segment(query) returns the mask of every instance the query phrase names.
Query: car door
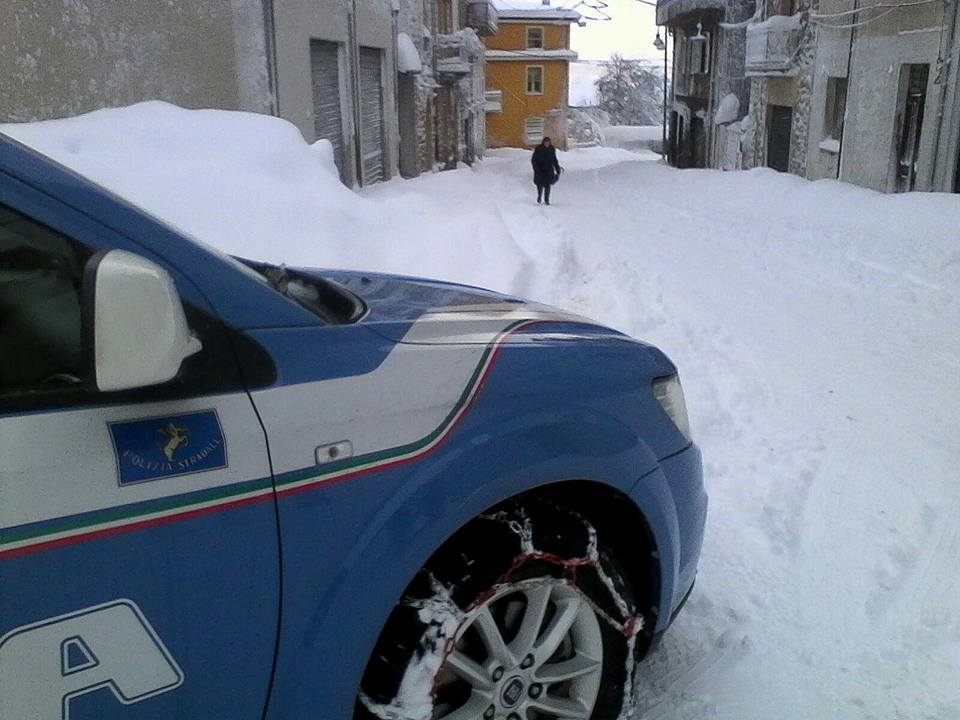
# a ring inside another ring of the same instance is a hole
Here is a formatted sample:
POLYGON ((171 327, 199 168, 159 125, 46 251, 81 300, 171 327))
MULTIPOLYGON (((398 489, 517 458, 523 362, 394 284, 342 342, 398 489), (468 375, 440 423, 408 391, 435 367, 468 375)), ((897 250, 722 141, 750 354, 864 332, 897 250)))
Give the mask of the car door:
POLYGON ((202 351, 185 361, 176 379, 155 387, 112 393, 90 391, 83 351, 82 314, 90 311, 80 290, 87 261, 98 249, 117 248, 148 255, 149 251, 48 196, 0 173, 0 719, 17 720, 184 718, 261 718, 269 687, 278 623, 278 546, 273 492, 265 437, 237 367, 237 353, 256 351, 236 344, 230 330, 215 318, 199 289, 162 257, 151 256, 173 275, 192 330, 203 343, 202 351))

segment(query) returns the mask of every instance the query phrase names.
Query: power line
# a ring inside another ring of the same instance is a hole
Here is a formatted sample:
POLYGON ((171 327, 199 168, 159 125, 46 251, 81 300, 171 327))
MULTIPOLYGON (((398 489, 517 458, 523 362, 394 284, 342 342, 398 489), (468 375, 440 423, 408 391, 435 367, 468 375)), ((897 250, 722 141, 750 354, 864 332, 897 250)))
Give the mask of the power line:
POLYGON ((828 13, 824 14, 813 12, 808 13, 810 18, 816 20, 829 19, 859 14, 859 13, 881 9, 896 9, 924 5, 930 4, 936 2, 945 2, 945 0, 915 0, 911 2, 899 3, 885 3, 883 2, 867 6, 863 6, 850 10, 834 13, 828 13))

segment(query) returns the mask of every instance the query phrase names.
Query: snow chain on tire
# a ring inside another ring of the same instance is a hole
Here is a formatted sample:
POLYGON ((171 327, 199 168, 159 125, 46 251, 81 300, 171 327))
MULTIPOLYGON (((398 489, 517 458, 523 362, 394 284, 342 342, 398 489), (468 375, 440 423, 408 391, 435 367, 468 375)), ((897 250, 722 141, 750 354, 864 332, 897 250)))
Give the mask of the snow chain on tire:
POLYGON ((541 499, 522 503, 513 501, 481 516, 464 528, 437 552, 413 580, 386 623, 361 682, 355 714, 356 720, 430 720, 433 715, 434 680, 453 646, 459 627, 488 599, 511 584, 528 583, 537 578, 555 579, 575 587, 585 596, 600 622, 604 642, 603 677, 591 720, 614 720, 631 716, 633 704, 633 675, 637 638, 645 622, 635 607, 634 591, 615 556, 588 520, 572 510, 541 499))

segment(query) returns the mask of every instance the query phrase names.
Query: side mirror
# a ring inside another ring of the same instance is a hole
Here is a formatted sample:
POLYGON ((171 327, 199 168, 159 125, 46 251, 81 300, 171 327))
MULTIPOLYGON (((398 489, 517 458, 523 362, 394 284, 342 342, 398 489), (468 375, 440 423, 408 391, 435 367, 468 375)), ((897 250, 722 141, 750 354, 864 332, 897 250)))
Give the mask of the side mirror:
POLYGON ((144 387, 164 383, 177 375, 184 359, 199 351, 202 343, 191 334, 173 279, 162 267, 138 255, 121 250, 113 250, 93 256, 85 268, 83 283, 83 302, 85 346, 95 386, 100 391, 113 391, 144 387))

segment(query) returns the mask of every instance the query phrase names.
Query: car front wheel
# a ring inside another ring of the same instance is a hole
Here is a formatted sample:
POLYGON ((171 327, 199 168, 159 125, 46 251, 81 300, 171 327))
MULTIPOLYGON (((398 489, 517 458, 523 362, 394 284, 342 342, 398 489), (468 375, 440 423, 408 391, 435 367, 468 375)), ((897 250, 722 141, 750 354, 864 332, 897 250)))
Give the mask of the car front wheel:
POLYGON ((514 502, 483 515, 451 539, 418 574, 390 616, 367 667, 359 693, 355 717, 360 720, 615 720, 630 699, 635 640, 643 624, 634 607, 634 593, 613 553, 590 523, 577 513, 545 501, 514 502))

